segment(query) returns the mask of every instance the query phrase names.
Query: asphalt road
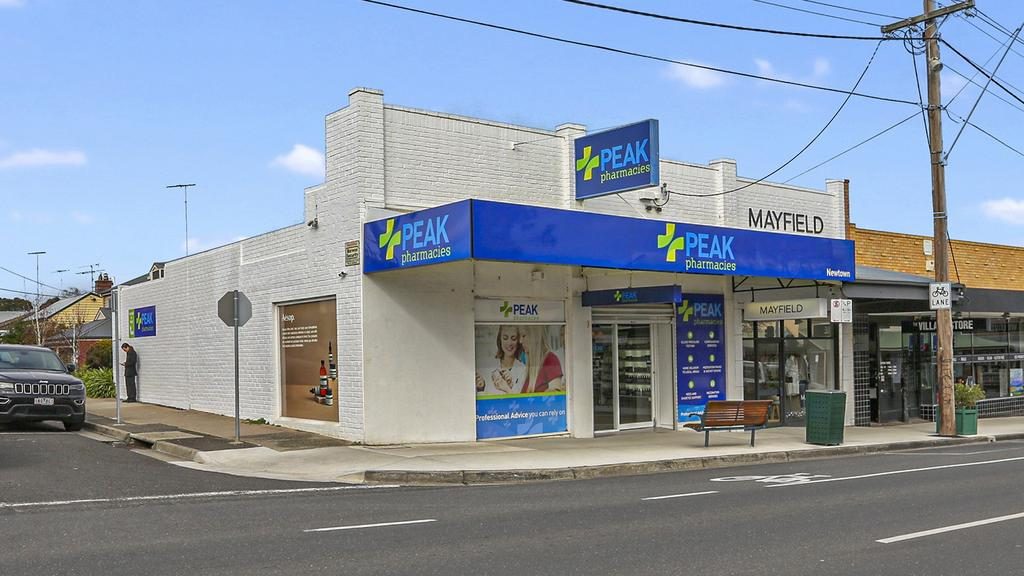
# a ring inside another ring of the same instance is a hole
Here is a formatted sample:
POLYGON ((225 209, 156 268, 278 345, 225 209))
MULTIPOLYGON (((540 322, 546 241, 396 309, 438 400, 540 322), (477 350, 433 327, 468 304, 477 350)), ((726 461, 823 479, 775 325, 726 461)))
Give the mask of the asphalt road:
POLYGON ((230 477, 185 469, 71 434, 6 434, 0 429, 0 463, 14 453, 16 481, 8 482, 9 466, 0 464, 0 571, 4 574, 289 574, 645 574, 1012 575, 1024 573, 1024 442, 1004 442, 836 459, 584 481, 502 486, 352 489, 230 477), (319 490, 306 492, 214 493, 229 490, 291 490, 297 488, 319 490), (39 476, 44 473, 73 477, 70 486, 39 476), (989 522, 953 530, 949 527, 980 520, 989 522), (46 449, 45 456, 23 455, 26 450, 46 449), (34 478, 45 488, 40 493, 33 489, 34 478))

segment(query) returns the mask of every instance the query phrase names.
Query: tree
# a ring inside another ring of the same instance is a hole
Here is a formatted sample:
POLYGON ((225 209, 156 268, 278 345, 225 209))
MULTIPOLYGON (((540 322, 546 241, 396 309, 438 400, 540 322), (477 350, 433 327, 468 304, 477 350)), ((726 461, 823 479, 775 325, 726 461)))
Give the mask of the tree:
POLYGON ((112 342, 109 340, 104 340, 95 344, 87 353, 85 361, 86 367, 95 369, 100 368, 112 368, 112 342))
POLYGON ((0 311, 32 311, 32 305, 31 301, 21 298, 0 298, 0 311))
POLYGON ((35 344, 34 332, 28 322, 22 320, 15 323, 8 328, 6 334, 0 336, 0 343, 9 344, 35 344))

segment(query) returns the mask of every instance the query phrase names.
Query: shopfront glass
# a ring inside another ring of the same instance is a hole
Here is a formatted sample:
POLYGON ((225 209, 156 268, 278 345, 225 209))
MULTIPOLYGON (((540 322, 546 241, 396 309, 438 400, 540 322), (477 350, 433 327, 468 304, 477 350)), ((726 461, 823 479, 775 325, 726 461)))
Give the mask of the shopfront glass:
MULTIPOLYGON (((1024 362, 1012 356, 1022 352, 1024 319, 999 317, 983 318, 962 318, 954 318, 954 360, 953 373, 954 383, 978 384, 984 389, 986 398, 996 398, 1014 395, 1014 378, 1024 366, 1024 362)), ((903 319, 904 339, 912 373, 906 379, 920 382, 920 391, 916 398, 910 399, 911 417, 920 405, 931 405, 937 403, 935 381, 936 366, 934 317, 922 316, 903 319)))
POLYGON ((654 420, 653 383, 653 355, 652 324, 595 324, 592 329, 594 421, 595 432, 653 425, 654 420))
POLYGON ((836 332, 828 320, 794 320, 744 323, 744 399, 772 400, 769 416, 770 422, 792 425, 802 425, 805 421, 806 391, 811 390, 832 390, 836 388, 837 377, 836 346, 836 332))
POLYGON ((325 300, 279 306, 279 340, 282 390, 282 416, 336 422, 339 418, 337 358, 339 354, 337 346, 337 315, 336 300, 325 300))
POLYGON ((620 326, 618 330, 619 386, 619 426, 626 427, 636 424, 653 424, 652 381, 652 346, 650 325, 634 325, 632 326, 620 326))

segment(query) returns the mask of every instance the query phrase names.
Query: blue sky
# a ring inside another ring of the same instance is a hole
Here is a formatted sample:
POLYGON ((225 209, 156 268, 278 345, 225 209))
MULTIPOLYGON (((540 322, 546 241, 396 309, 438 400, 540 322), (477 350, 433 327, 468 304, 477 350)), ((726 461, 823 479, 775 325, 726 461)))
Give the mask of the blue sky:
MULTIPOLYGON (((140 1, 0 0, 0 230, 4 230, 0 266, 34 277, 34 259, 25 253, 42 249, 41 282, 54 287, 89 284, 80 267, 97 262, 120 282, 145 272, 151 262, 182 256, 185 245, 182 194, 164 186, 190 182, 190 248, 196 251, 301 221, 303 188, 322 182, 323 116, 345 105, 352 86, 382 88, 386 102, 549 128, 570 121, 598 129, 649 117, 660 119, 662 156, 700 164, 721 157, 736 158, 741 176, 762 177, 797 152, 832 116, 844 96, 705 72, 416 15, 351 0, 140 1)), ((552 0, 509 2, 394 0, 401 4, 680 60, 847 89, 852 86, 874 49, 874 42, 792 38, 705 28, 597 10, 552 0)), ((860 148, 792 182, 822 189, 826 178, 851 179, 853 219, 860 227, 931 234, 930 178, 923 123, 916 118, 860 148)), ((947 173, 951 234, 962 239, 1024 246, 1024 158, 968 126, 950 156, 947 173)), ((616 2, 636 9, 733 24, 837 34, 877 35, 877 28, 744 0, 616 2)), ((771 180, 784 181, 912 114, 912 106, 854 98, 814 146, 771 180)), ((859 91, 917 101, 912 59, 901 41, 883 44, 859 91)), ((1007 37, 978 19, 949 18, 942 27, 943 37, 976 62, 995 66, 1007 37)), ((1024 104, 1009 105, 986 94, 971 121, 1024 152, 1024 104)), ((1008 0, 977 0, 986 14, 1012 31, 1024 21, 1024 4, 1008 0)), ((863 1, 834 0, 829 2, 902 17, 920 13, 920 0, 863 1)), ((944 47, 944 102, 965 84, 950 68, 972 77, 973 69, 944 47)), ((997 75, 1017 87, 1024 87, 1024 44, 1016 44, 997 75)), ((890 20, 795 0, 777 0, 781 4, 879 23, 890 20)), ((952 114, 966 116, 981 90, 970 86, 949 106, 952 114)), ((33 291, 35 285, 0 270, 0 288, 33 291)), ((960 127, 946 117, 944 128, 947 149, 960 127)))

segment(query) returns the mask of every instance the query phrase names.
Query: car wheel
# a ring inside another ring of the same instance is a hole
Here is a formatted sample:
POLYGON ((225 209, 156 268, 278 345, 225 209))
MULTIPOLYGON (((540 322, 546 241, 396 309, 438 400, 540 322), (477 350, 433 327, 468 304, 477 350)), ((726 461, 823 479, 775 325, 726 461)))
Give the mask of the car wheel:
POLYGON ((63 422, 65 430, 71 432, 75 432, 80 431, 83 427, 84 423, 80 422, 63 422))

